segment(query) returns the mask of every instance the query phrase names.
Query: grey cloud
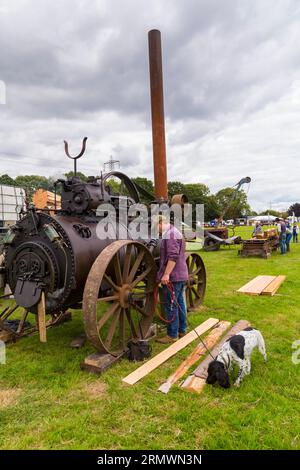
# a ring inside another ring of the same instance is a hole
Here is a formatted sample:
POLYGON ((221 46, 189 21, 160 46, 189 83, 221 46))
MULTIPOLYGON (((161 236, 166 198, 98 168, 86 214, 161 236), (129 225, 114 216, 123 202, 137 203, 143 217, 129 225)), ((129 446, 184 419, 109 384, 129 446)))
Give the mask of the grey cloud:
POLYGON ((284 104, 284 98, 289 96, 291 84, 300 79, 300 70, 297 45, 300 39, 298 2, 294 0, 255 0, 248 2, 237 0, 188 0, 184 2, 171 0, 147 2, 143 0, 84 1, 76 2, 66 0, 59 2, 24 0, 6 0, 0 14, 1 67, 0 80, 5 80, 7 89, 7 106, 0 106, 2 151, 0 173, 63 173, 70 168, 70 162, 64 159, 62 140, 66 138, 76 149, 84 135, 89 135, 88 150, 80 165, 87 173, 98 172, 111 154, 121 160, 121 168, 134 176, 152 176, 152 156, 147 43, 147 31, 152 28, 161 29, 163 42, 166 127, 167 131, 169 178, 187 181, 204 181, 214 190, 232 185, 247 173, 254 179, 248 196, 255 207, 263 208, 267 202, 263 188, 276 187, 276 204, 285 204, 299 197, 295 171, 286 171, 295 165, 298 146, 296 123, 300 116, 297 105, 284 104))

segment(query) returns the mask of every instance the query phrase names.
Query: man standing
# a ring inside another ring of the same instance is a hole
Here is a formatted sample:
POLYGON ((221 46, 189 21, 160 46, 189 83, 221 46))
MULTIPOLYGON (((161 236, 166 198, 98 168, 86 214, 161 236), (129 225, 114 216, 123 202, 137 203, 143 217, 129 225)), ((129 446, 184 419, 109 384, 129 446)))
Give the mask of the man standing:
POLYGON ((254 238, 258 236, 258 237, 263 236, 263 228, 261 222, 257 222, 255 226, 255 228, 253 232, 252 237, 254 238))
POLYGON ((285 221, 286 229, 286 251, 289 252, 290 252, 290 242, 292 238, 292 229, 289 221, 287 220, 285 221))
POLYGON ((287 247, 286 244, 286 225, 284 221, 279 219, 280 218, 276 218, 275 220, 276 226, 277 224, 277 229, 279 236, 279 242, 281 254, 286 254, 287 247))
POLYGON ((297 222, 294 222, 293 227, 293 234, 292 232, 293 238, 293 243, 298 243, 299 226, 298 226, 297 222))
POLYGON ((167 317, 168 324, 167 329, 167 336, 157 339, 157 342, 165 344, 171 343, 175 341, 180 337, 185 335, 187 327, 187 315, 184 297, 185 285, 188 278, 188 271, 185 258, 185 241, 181 233, 174 226, 170 224, 164 216, 159 216, 158 223, 158 229, 162 237, 160 248, 160 265, 158 275, 158 281, 162 284, 164 307, 167 317))

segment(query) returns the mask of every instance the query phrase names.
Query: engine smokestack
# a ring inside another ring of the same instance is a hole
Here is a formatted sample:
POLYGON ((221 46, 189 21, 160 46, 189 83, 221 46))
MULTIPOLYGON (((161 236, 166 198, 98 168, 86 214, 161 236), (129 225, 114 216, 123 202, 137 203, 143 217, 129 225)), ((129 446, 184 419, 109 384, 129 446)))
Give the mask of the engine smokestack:
POLYGON ((153 152, 154 176, 155 196, 157 200, 163 201, 167 201, 168 197, 167 174, 166 152, 165 135, 164 109, 163 86, 162 58, 161 43, 161 33, 157 30, 152 30, 148 32, 149 55, 150 81, 151 99, 152 130, 153 152))

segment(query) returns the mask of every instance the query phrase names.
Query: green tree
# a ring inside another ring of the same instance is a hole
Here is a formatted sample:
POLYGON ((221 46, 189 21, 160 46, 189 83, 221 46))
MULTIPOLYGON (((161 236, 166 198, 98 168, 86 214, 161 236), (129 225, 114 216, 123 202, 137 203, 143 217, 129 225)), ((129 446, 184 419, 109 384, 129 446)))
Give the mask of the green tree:
POLYGON ((183 183, 176 181, 171 181, 169 182, 168 183, 168 192, 169 198, 172 198, 174 195, 179 194, 185 194, 185 186, 183 183))
POLYGON ((106 181, 106 185, 110 187, 113 195, 117 195, 120 194, 121 190, 121 183, 112 178, 110 178, 110 179, 106 181))
POLYGON ((266 210, 262 212, 261 211, 259 215, 270 215, 276 217, 280 217, 282 216, 280 211, 273 210, 269 209, 271 210, 266 210))
POLYGON ((153 195, 154 195, 154 186, 153 181, 145 177, 134 177, 136 178, 132 178, 132 181, 139 186, 140 186, 146 191, 153 195))
POLYGON ((15 180, 8 175, 6 174, 0 176, 0 184, 5 185, 11 186, 15 186, 16 185, 15 180))
POLYGON ((40 188, 47 190, 49 190, 49 182, 47 178, 43 176, 33 175, 25 175, 21 176, 16 176, 15 181, 16 185, 25 189, 28 196, 31 200, 31 198, 36 190, 40 188))
POLYGON ((211 194, 209 188, 205 184, 199 183, 194 183, 184 184, 180 182, 175 181, 173 182, 169 182, 168 185, 169 197, 171 197, 175 194, 185 194, 188 198, 189 203, 192 204, 194 209, 195 209, 196 204, 204 204, 204 214, 205 220, 209 220, 214 217, 217 217, 221 212, 219 207, 218 202, 215 196, 211 194))
MULTIPOLYGON (((78 172, 78 170, 76 176, 80 178, 83 181, 87 181, 88 177, 81 172, 78 172)), ((74 175, 74 171, 70 171, 64 174, 64 176, 68 179, 73 177, 74 175)))
POLYGON ((251 209, 247 201, 247 194, 243 190, 237 191, 233 188, 225 188, 216 193, 216 198, 219 206, 221 210, 221 215, 226 219, 235 219, 243 216, 248 214, 251 210, 251 209))
POLYGON ((205 221, 209 221, 214 218, 218 218, 221 214, 221 210, 216 197, 215 195, 208 195, 204 204, 204 213, 205 221))
POLYGON ((300 203, 295 203, 289 207, 288 212, 289 215, 293 215, 293 211, 296 217, 300 217, 300 203))
POLYGON ((188 197, 189 203, 194 204, 203 204, 207 201, 207 197, 210 195, 210 191, 208 187, 204 184, 198 183, 194 184, 185 184, 184 187, 184 194, 188 197))

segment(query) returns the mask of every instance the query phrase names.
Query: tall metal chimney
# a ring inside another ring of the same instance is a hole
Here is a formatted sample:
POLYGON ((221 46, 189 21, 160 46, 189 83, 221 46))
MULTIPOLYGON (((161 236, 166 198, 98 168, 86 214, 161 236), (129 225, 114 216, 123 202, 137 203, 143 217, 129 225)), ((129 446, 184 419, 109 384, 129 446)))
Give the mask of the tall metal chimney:
POLYGON ((151 103, 152 127, 153 155, 155 195, 156 199, 162 201, 167 201, 168 197, 167 174, 166 152, 165 135, 164 109, 163 86, 162 58, 161 45, 161 34, 159 30, 152 30, 148 32, 149 55, 150 77, 151 103))

